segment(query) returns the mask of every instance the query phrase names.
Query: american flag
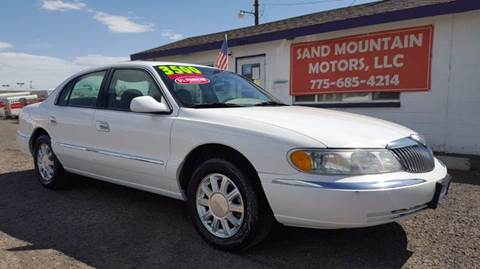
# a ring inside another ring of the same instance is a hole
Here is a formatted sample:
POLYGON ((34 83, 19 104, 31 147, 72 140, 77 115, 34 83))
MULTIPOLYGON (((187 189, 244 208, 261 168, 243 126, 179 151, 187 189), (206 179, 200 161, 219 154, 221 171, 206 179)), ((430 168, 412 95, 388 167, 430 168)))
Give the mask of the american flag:
POLYGON ((223 70, 227 70, 228 68, 228 52, 227 35, 225 35, 225 39, 224 40, 220 51, 217 58, 215 65, 216 68, 223 70))

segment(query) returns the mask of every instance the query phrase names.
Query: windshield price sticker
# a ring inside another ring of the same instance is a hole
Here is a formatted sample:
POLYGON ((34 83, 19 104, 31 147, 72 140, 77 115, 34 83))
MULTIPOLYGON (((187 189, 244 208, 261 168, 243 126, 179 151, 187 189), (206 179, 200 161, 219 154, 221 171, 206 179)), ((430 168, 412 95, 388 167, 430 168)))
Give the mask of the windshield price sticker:
POLYGON ((175 79, 175 83, 180 84, 206 84, 210 83, 210 80, 202 76, 188 75, 183 75, 185 76, 180 76, 175 79))
POLYGON ((174 65, 163 65, 161 66, 157 66, 159 70, 165 74, 169 79, 174 80, 178 84, 206 84, 210 83, 210 80, 202 75, 202 71, 197 68, 192 66, 174 65))
POLYGON ((170 78, 175 77, 177 77, 177 75, 201 75, 202 73, 199 69, 192 66, 172 65, 165 65, 163 66, 158 66, 159 69, 166 75, 170 78))

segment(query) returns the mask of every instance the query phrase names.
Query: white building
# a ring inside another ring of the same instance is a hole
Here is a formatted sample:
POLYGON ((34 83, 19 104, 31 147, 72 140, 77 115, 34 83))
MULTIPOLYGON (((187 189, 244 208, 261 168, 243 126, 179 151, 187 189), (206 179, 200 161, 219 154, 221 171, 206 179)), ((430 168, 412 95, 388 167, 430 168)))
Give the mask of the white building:
POLYGON ((155 60, 184 62, 213 65, 226 33, 228 37, 230 70, 249 77, 286 103, 338 109, 369 115, 400 123, 423 133, 434 150, 442 152, 480 155, 480 0, 405 0, 385 1, 322 12, 234 30, 189 38, 131 55, 131 60, 155 60))

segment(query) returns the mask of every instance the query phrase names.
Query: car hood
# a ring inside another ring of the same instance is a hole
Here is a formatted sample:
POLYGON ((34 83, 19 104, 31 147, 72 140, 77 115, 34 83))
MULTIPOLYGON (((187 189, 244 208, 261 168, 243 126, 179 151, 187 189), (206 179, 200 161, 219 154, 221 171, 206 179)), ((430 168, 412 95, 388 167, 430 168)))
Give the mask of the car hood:
POLYGON ((332 110, 297 106, 277 106, 273 107, 220 108, 208 109, 195 109, 196 114, 208 114, 209 121, 216 120, 221 121, 220 124, 233 123, 241 119, 253 122, 262 123, 268 128, 268 125, 286 129, 313 139, 325 145, 330 148, 384 148, 389 143, 395 140, 409 136, 415 132, 410 129, 394 123, 362 115, 332 110))

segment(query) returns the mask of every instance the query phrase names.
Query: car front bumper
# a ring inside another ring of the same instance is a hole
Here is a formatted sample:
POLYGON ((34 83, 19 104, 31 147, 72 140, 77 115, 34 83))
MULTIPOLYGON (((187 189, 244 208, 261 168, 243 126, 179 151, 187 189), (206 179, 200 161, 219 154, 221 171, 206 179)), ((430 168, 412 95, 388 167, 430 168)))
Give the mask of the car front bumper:
POLYGON ((450 177, 444 165, 435 159, 435 169, 427 173, 416 174, 404 172, 346 177, 326 177, 301 173, 290 176, 282 176, 273 174, 259 173, 260 178, 268 201, 274 213, 275 217, 280 223, 291 226, 318 228, 347 228, 372 226, 395 221, 427 208, 436 208, 439 201, 447 194, 450 181, 450 177))

